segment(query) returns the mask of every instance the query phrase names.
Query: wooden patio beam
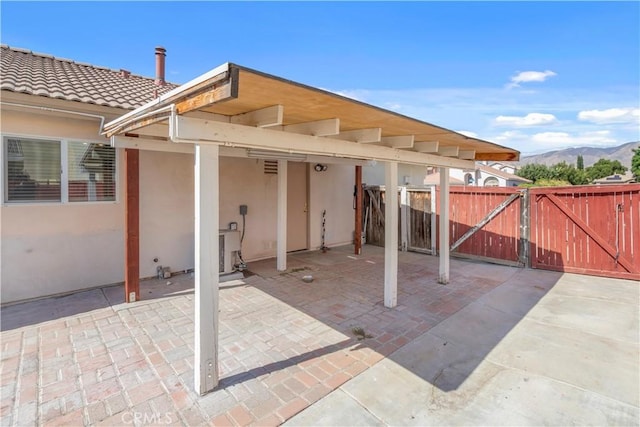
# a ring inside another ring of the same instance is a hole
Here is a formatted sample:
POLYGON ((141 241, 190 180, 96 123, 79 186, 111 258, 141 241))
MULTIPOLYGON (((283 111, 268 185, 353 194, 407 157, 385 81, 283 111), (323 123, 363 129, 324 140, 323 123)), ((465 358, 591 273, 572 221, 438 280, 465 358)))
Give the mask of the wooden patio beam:
POLYGON ((129 303, 134 302, 140 299, 139 280, 139 242, 140 238, 139 223, 139 150, 135 149, 125 149, 125 261, 125 301, 129 303))
POLYGON ((374 159, 378 161, 388 161, 406 164, 427 165, 465 169, 475 167, 472 161, 459 159, 376 145, 367 145, 325 137, 321 138, 313 136, 276 131, 265 128, 258 128, 205 120, 176 116, 171 137, 174 142, 185 143, 210 143, 234 147, 251 148, 296 153, 360 159, 374 159))

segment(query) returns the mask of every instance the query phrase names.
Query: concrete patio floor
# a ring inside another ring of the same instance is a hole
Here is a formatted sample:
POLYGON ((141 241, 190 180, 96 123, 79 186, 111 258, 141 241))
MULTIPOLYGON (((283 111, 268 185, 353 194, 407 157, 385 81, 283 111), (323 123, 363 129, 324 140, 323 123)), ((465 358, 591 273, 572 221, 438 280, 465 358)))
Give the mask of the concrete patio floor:
POLYGON ((250 263, 251 277, 221 284, 219 356, 221 383, 217 390, 201 398, 193 392, 193 279, 187 274, 164 280, 150 280, 141 282, 141 301, 125 305, 122 285, 2 307, 2 355, 0 425, 277 425, 285 422, 290 425, 563 425, 568 424, 639 425, 639 286, 637 282, 506 267, 452 259, 450 285, 437 285, 438 258, 414 253, 399 253, 398 307, 389 310, 382 305, 384 249, 365 245, 363 256, 351 256, 352 247, 288 255, 289 271, 277 273, 274 260, 250 263), (316 279, 309 285, 300 279, 309 273, 316 279))

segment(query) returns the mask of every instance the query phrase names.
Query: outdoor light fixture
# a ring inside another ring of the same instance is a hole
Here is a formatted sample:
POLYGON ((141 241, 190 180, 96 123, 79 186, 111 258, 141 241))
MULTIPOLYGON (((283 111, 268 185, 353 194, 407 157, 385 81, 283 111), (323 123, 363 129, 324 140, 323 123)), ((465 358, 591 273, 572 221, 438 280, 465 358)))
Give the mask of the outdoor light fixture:
POLYGON ((319 163, 314 166, 314 170, 318 172, 326 171, 327 169, 327 165, 325 164, 321 164, 319 163))
POLYGON ((256 158, 270 160, 285 160, 302 162, 307 160, 306 154, 281 152, 264 150, 254 149, 249 149, 247 152, 247 157, 252 158, 256 158))

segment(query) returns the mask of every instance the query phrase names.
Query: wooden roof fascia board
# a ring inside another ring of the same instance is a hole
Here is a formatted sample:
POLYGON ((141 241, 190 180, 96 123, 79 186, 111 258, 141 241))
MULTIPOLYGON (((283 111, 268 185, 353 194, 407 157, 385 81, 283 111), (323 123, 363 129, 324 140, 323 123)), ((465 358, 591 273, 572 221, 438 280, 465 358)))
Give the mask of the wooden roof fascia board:
POLYGON ((103 134, 107 134, 107 136, 111 136, 111 129, 116 127, 122 123, 130 120, 148 111, 170 104, 179 98, 186 96, 190 93, 202 90, 203 87, 207 87, 229 77, 228 73, 231 63, 225 63, 194 79, 178 87, 143 105, 125 114, 106 124, 105 123, 103 134))
POLYGON ((485 160, 508 161, 519 161, 519 152, 511 153, 495 153, 477 152, 474 160, 480 161, 485 160))
POLYGON ((230 75, 228 80, 215 83, 213 88, 207 86, 199 91, 183 98, 175 103, 175 109, 178 114, 183 114, 194 111, 212 104, 237 98, 238 96, 238 70, 234 68, 230 70, 230 75))
POLYGON ((328 138, 319 137, 276 131, 265 128, 257 128, 176 116, 171 137, 174 142, 195 144, 202 143, 212 143, 226 146, 315 155, 394 162, 406 164, 429 165, 444 167, 463 168, 473 167, 473 162, 464 160, 380 146, 370 145, 365 146, 361 144, 328 138))
MULTIPOLYGON (((170 118, 166 115, 162 115, 160 116, 152 116, 145 118, 141 120, 134 121, 128 124, 124 124, 118 127, 116 133, 119 134, 136 133, 140 133, 139 129, 144 129, 166 121, 170 118)), ((114 136, 114 133, 104 135, 108 137, 114 136)), ((152 136, 162 136, 160 135, 149 135, 152 136)))

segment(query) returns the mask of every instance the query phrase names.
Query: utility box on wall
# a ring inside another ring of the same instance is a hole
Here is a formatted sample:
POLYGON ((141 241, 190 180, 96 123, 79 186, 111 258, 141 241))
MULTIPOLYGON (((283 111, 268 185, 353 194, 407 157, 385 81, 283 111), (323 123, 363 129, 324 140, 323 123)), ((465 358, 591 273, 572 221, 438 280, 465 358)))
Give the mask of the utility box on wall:
POLYGON ((219 229, 219 273, 223 274, 232 273, 234 270, 234 262, 236 257, 236 253, 240 250, 240 232, 236 230, 219 229))

